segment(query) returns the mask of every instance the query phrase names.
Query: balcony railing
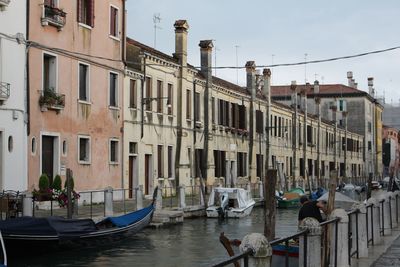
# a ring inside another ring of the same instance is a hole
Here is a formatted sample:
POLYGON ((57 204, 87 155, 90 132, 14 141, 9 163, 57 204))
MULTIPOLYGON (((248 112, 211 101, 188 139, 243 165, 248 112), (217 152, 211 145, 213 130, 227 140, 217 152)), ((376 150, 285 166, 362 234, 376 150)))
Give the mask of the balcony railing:
POLYGON ((9 98, 10 94, 10 85, 9 83, 1 82, 0 83, 0 103, 1 103, 9 98))
POLYGON ((0 10, 1 10, 8 6, 10 2, 10 0, 0 0, 0 10))
POLYGON ((57 27, 60 31, 63 28, 66 22, 66 13, 60 9, 54 6, 51 1, 45 1, 44 7, 43 8, 43 12, 41 20, 43 26, 50 25, 57 27))
POLYGON ((65 95, 63 94, 56 93, 54 90, 50 89, 46 89, 42 91, 40 91, 41 95, 39 99, 39 104, 42 109, 47 109, 60 110, 64 109, 65 105, 65 95))

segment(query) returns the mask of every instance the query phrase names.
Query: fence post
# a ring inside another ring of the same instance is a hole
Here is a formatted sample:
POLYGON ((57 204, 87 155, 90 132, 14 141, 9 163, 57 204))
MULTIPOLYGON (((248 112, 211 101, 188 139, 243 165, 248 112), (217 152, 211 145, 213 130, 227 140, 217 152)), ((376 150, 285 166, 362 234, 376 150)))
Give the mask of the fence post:
POLYGON ((357 247, 355 242, 358 242, 358 257, 362 258, 363 257, 368 257, 368 243, 367 232, 366 207, 365 205, 360 203, 361 204, 354 204, 352 208, 353 209, 357 209, 358 211, 358 226, 354 225, 356 224, 356 220, 352 220, 352 231, 354 234, 357 226, 358 228, 358 239, 354 238, 353 239, 353 247, 357 247))
POLYGON ((105 209, 105 217, 112 216, 113 216, 113 189, 112 187, 109 187, 105 188, 105 197, 104 201, 105 209))
POLYGON ((321 249, 321 232, 322 234, 320 223, 314 218, 308 217, 302 220, 299 226, 299 231, 309 230, 306 240, 307 243, 305 245, 305 239, 303 235, 299 237, 299 265, 306 267, 320 267, 322 262, 321 259, 321 253, 314 253, 321 249), (304 255, 306 255, 306 265, 303 265, 304 261, 304 255))
POLYGON ((159 210, 162 210, 162 185, 163 184, 159 183, 157 195, 156 202, 156 206, 157 208, 155 209, 159 210))
POLYGON ((180 185, 179 188, 179 208, 184 209, 186 207, 185 198, 185 185, 180 185))
POLYGON ((336 231, 336 227, 331 227, 331 235, 330 258, 330 266, 350 267, 349 266, 348 241, 348 229, 349 219, 347 213, 344 209, 335 209, 331 214, 331 218, 339 218, 340 220, 337 226, 337 234, 336 231), (337 255, 336 260, 337 258, 337 263, 335 263, 335 255, 337 255), (337 246, 335 246, 335 242, 337 242, 337 246), (337 248, 337 251, 334 250, 337 248))
POLYGON ((27 191, 23 193, 22 213, 23 216, 33 216, 33 197, 31 192, 27 191))
POLYGON ((139 185, 139 186, 135 188, 136 194, 135 192, 136 202, 136 210, 142 209, 143 207, 143 185, 139 185))
POLYGON ((272 252, 272 248, 265 236, 259 233, 252 233, 245 236, 242 240, 241 244, 239 248, 241 253, 245 252, 249 249, 253 249, 253 255, 249 256, 248 267, 271 267, 272 252))
POLYGON ((373 197, 372 197, 368 199, 367 204, 371 204, 373 205, 371 209, 373 214, 369 213, 368 218, 368 226, 369 228, 368 233, 373 236, 373 245, 380 244, 381 240, 380 229, 380 205, 378 201, 378 200, 373 197))
POLYGON ((390 208, 391 216, 388 218, 391 218, 392 222, 392 228, 393 228, 397 227, 396 214, 396 198, 395 193, 391 192, 388 192, 388 194, 390 197, 390 204, 391 202, 390 208))
POLYGON ((391 231, 390 227, 391 221, 390 222, 389 196, 387 192, 381 195, 379 201, 384 200, 383 205, 383 211, 382 209, 380 215, 381 221, 381 226, 383 230, 384 235, 391 235, 391 231), (382 211, 383 213, 383 226, 382 223, 382 211))
POLYGON ((264 192, 263 183, 261 180, 257 183, 259 183, 259 196, 260 200, 263 200, 264 198, 264 192))

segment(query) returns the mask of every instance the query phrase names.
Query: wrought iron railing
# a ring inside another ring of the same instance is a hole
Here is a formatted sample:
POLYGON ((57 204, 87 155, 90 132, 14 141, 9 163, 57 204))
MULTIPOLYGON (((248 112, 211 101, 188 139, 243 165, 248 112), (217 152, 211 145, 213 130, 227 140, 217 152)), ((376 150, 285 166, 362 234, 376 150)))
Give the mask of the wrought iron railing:
POLYGON ((66 22, 66 14, 65 12, 54 5, 53 1, 49 0, 46 0, 44 4, 44 10, 42 19, 42 23, 47 23, 57 27, 60 28, 64 26, 66 22))
POLYGON ((10 2, 10 0, 0 0, 0 6, 8 6, 10 2))

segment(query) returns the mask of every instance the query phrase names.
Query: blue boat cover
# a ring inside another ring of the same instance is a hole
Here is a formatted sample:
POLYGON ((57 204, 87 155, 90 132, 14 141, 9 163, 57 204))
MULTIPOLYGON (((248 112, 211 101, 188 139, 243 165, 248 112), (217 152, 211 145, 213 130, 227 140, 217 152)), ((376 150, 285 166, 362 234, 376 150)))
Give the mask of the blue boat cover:
POLYGON ((36 217, 20 217, 1 221, 0 222, 0 229, 3 235, 15 235, 50 236, 55 235, 67 237, 68 236, 75 236, 86 233, 92 232, 97 230, 97 229, 92 219, 67 219, 60 217, 34 218, 36 217))
POLYGON ((111 222, 114 226, 119 227, 124 227, 135 223, 141 220, 145 217, 150 213, 151 213, 154 208, 154 206, 153 205, 149 205, 149 206, 140 210, 127 214, 116 217, 109 217, 98 223, 103 223, 107 221, 111 222))

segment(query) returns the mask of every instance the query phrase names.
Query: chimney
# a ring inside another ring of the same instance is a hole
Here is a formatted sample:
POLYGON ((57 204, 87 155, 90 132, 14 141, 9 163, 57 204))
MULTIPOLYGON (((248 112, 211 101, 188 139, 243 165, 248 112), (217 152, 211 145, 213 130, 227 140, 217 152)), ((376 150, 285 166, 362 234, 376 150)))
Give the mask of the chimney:
POLYGON ((207 79, 211 78, 212 74, 212 52, 213 44, 212 40, 201 40, 199 44, 200 48, 201 64, 201 72, 205 77, 207 79))
POLYGON ((319 94, 320 91, 319 82, 320 81, 316 80, 314 82, 314 88, 313 86, 314 92, 314 94, 319 94))
POLYGON ((292 91, 292 95, 291 98, 292 102, 292 106, 294 109, 297 105, 297 90, 296 92, 297 85, 295 80, 293 80, 290 87, 292 91))
POLYGON ((347 73, 348 85, 349 87, 353 87, 353 80, 354 82, 353 77, 353 73, 352 71, 348 71, 347 73))
POLYGON ((252 98, 255 98, 255 80, 256 66, 254 61, 247 61, 245 67, 246 67, 247 81, 247 89, 251 94, 252 98))
POLYGON ((263 79, 264 83, 263 88, 263 94, 267 99, 268 103, 270 103, 271 93, 271 70, 267 68, 266 67, 263 71, 263 79))
POLYGON ((358 82, 357 84, 353 78, 353 82, 352 80, 353 84, 353 88, 357 89, 358 85, 358 82))
POLYGON ((174 25, 175 29, 175 52, 173 56, 177 58, 182 66, 186 66, 187 64, 187 35, 189 27, 189 26, 186 20, 177 20, 174 25))
POLYGON ((373 82, 374 78, 372 77, 368 77, 368 87, 369 93, 373 98, 375 94, 375 91, 373 87, 373 82))

